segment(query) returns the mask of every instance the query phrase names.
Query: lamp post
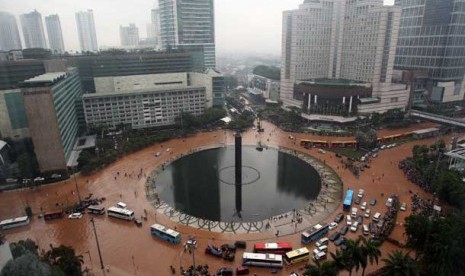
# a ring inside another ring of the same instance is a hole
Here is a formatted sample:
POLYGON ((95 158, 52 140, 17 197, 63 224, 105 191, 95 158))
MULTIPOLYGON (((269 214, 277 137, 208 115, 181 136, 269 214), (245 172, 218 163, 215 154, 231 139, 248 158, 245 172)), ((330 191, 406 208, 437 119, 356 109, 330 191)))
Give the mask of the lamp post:
POLYGON ((76 177, 76 172, 74 166, 73 169, 73 176, 75 183, 75 185, 79 201, 79 205, 81 205, 82 201, 80 194, 80 193, 76 177))
POLYGON ((99 242, 94 221, 94 220, 92 217, 90 220, 92 224, 93 228, 96 241, 99 257, 100 262, 101 266, 101 269, 104 270, 104 266, 101 253, 99 242))

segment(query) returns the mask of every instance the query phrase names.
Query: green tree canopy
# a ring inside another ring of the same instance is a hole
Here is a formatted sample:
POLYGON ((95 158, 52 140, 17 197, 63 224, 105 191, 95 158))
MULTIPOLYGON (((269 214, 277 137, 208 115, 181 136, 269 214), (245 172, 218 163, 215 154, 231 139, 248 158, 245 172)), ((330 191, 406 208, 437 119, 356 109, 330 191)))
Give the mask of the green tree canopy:
POLYGON ((258 65, 260 66, 256 66, 253 70, 253 74, 265 77, 266 78, 277 80, 280 80, 280 69, 277 67, 272 66, 258 65))

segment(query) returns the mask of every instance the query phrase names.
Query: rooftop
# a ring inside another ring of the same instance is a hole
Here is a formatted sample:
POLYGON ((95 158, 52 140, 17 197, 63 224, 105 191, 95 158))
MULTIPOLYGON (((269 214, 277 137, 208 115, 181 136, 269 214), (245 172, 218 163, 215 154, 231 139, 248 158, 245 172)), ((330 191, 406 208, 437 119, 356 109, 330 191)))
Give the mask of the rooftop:
POLYGON ((47 73, 28 79, 23 82, 27 83, 53 83, 57 81, 66 76, 66 72, 55 72, 53 73, 47 73))

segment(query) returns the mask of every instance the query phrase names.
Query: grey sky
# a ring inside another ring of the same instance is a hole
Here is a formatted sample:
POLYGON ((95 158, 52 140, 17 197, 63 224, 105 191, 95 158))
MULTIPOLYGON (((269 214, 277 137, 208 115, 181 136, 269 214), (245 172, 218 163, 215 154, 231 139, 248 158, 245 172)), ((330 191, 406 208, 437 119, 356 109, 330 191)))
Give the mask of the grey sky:
MULTIPOLYGON (((146 37, 146 24, 150 22, 150 11, 156 0, 14 0, 0 0, 0 10, 12 13, 17 16, 22 13, 26 13, 36 9, 44 16, 51 14, 59 14, 62 25, 64 40, 66 50, 79 50, 79 46, 74 13, 81 10, 93 9, 96 23, 97 35, 99 46, 120 46, 119 26, 134 23, 139 27, 140 38, 146 37)), ((283 10, 296 9, 304 0, 215 0, 216 41, 218 53, 234 51, 280 54, 282 14, 283 10)), ((393 0, 385 0, 385 4, 392 4, 393 0)), ((19 19, 17 18, 19 28, 19 19)))

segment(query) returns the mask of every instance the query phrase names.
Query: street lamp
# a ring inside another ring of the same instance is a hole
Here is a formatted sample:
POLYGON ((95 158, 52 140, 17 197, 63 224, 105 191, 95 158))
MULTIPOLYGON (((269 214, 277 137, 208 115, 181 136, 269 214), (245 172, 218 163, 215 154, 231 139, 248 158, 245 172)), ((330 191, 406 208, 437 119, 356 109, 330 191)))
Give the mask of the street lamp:
POLYGON ((99 257, 100 262, 101 266, 101 269, 104 270, 104 266, 101 253, 99 242, 94 221, 94 220, 92 217, 90 220, 92 224, 93 228, 96 241, 99 257))
POLYGON ((82 200, 81 198, 79 189, 76 177, 76 174, 75 167, 73 167, 73 177, 75 182, 75 186, 76 188, 79 201, 79 205, 81 206, 82 200))

